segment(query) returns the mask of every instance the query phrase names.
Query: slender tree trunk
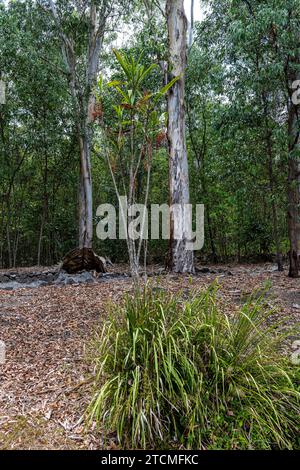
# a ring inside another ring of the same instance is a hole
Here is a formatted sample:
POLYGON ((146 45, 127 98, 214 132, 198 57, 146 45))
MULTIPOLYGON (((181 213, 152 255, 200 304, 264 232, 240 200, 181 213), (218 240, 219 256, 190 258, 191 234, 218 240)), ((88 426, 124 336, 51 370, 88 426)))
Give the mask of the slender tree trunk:
MULTIPOLYGON (((43 237, 45 224, 48 218, 48 157, 46 145, 46 135, 44 131, 44 140, 45 156, 45 160, 43 180, 43 205, 41 217, 40 231, 38 244, 37 261, 37 265, 40 266, 41 262, 41 256, 43 237)), ((44 130, 46 129, 46 120, 44 116, 44 130)))
POLYGON ((194 0, 191 0, 191 5, 190 18, 189 35, 189 49, 192 46, 193 42, 193 37, 194 19, 194 0))
POLYGON ((185 78, 187 43, 187 21, 184 10, 184 4, 183 0, 167 0, 166 5, 166 11, 168 31, 169 51, 169 69, 173 77, 180 77, 170 90, 168 96, 168 116, 169 168, 170 202, 171 206, 177 204, 180 208, 180 212, 175 215, 172 211, 170 223, 171 231, 169 262, 169 268, 176 272, 194 272, 193 251, 187 249, 187 244, 190 236, 189 229, 184 222, 184 206, 189 203, 189 182, 188 165, 185 130, 185 78))
POLYGON ((38 244, 37 261, 37 265, 40 266, 41 264, 41 254, 42 242, 44 226, 44 214, 42 214, 41 219, 40 230, 38 244))
POLYGON ((271 200, 272 219, 273 225, 273 233, 276 251, 276 262, 278 267, 278 271, 283 271, 282 256, 280 249, 280 242, 278 224, 277 206, 274 197, 275 197, 274 190, 274 182, 273 159, 273 151, 271 131, 267 131, 266 138, 268 158, 268 167, 269 181, 269 185, 271 200))
POLYGON ((210 207, 208 203, 206 203, 205 211, 206 215, 207 224, 209 237, 210 241, 211 248, 212 260, 215 263, 219 262, 218 261, 218 256, 216 250, 214 238, 211 221, 210 212, 210 207))
MULTIPOLYGON (((15 237, 13 251, 13 265, 14 269, 16 267, 17 255, 18 251, 19 241, 20 230, 18 228, 15 237)), ((19 225, 19 220, 18 223, 19 225)))
POLYGON ((265 140, 267 159, 267 164, 269 180, 269 187, 271 203, 273 234, 276 252, 276 260, 278 267, 278 271, 283 271, 282 256, 280 249, 280 238, 278 226, 278 221, 277 206, 275 200, 275 194, 274 190, 275 186, 274 178, 273 161, 273 143, 272 132, 269 121, 269 105, 268 94, 266 90, 261 93, 261 98, 264 111, 265 131, 265 140))
POLYGON ((8 259, 8 267, 11 268, 12 266, 12 260, 11 245, 10 230, 9 226, 9 222, 8 220, 6 229, 7 237, 7 241, 8 259))
POLYGON ((197 146, 197 145, 193 136, 193 129, 194 125, 192 121, 190 111, 191 107, 189 101, 187 101, 187 113, 189 129, 189 135, 192 149, 195 155, 197 163, 197 167, 199 172, 199 179, 201 183, 201 193, 203 197, 207 197, 205 205, 205 211, 207 227, 208 232, 210 241, 211 249, 211 253, 213 262, 217 262, 218 260, 212 227, 210 206, 207 189, 206 180, 205 162, 207 150, 207 122, 205 110, 206 106, 206 103, 203 104, 203 134, 202 138, 201 147, 197 146))

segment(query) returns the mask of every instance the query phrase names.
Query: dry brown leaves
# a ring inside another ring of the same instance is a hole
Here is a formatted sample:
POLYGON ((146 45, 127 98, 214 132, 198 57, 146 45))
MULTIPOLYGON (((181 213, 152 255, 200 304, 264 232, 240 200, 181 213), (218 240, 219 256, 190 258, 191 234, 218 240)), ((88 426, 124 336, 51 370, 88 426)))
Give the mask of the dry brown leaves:
MULTIPOLYGON (((89 379, 92 373, 85 358, 86 346, 96 330, 108 316, 108 304, 118 305, 125 291, 131 290, 131 281, 112 279, 92 285, 75 285, 63 287, 52 286, 11 291, 0 291, 0 339, 6 342, 7 350, 7 363, 0 367, 0 449, 96 449, 102 446, 100 435, 85 430, 83 415, 91 395, 89 379)), ((286 272, 280 273, 271 270, 271 265, 257 266, 247 266, 227 266, 222 268, 231 271, 232 275, 216 273, 202 274, 195 277, 172 275, 151 278, 151 282, 171 292, 175 292, 182 289, 188 295, 191 291, 205 288, 217 278, 220 285, 220 297, 224 306, 228 312, 234 314, 244 297, 268 280, 272 281, 272 294, 269 301, 276 309, 275 316, 285 319, 286 324, 299 320, 300 310, 300 297, 299 280, 288 279, 286 272)), ((210 266, 211 271, 219 268, 210 266)))

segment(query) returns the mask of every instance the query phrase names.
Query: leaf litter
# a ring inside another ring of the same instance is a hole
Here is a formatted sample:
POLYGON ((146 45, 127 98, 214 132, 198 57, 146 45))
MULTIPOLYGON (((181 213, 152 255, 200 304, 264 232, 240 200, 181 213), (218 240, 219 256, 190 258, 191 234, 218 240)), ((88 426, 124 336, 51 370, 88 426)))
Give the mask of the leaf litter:
MULTIPOLYGON (((110 279, 90 285, 50 286, 9 291, 0 291, 0 339, 6 343, 6 363, 0 366, 0 449, 102 449, 104 444, 101 436, 94 431, 86 429, 84 423, 84 413, 91 396, 91 379, 93 372, 86 358, 87 347, 95 332, 107 318, 110 311, 109 305, 118 305, 125 293, 133 290, 130 278, 110 279)), ((217 279, 220 286, 219 296, 225 310, 231 315, 236 314, 244 300, 256 289, 260 289, 268 282, 272 282, 268 302, 274 310, 274 321, 282 320, 285 326, 299 323, 300 310, 294 306, 300 304, 299 279, 288 279, 286 271, 282 273, 276 272, 271 265, 231 265, 223 267, 211 266, 203 273, 199 273, 195 276, 167 274, 151 277, 150 282, 156 288, 161 288, 171 293, 181 291, 187 299, 191 292, 204 289, 217 279)), ((116 448, 114 438, 105 448, 116 448)))

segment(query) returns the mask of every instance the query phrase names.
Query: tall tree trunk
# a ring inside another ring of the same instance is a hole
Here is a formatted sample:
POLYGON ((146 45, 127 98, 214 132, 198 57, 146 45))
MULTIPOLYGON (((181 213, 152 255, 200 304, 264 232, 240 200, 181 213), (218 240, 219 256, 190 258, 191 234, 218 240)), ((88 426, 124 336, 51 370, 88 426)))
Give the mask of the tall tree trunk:
MULTIPOLYGON (((289 120, 288 124, 289 130, 289 149, 288 172, 288 227, 290 243, 290 263, 289 276, 294 278, 299 277, 299 266, 300 244, 300 215, 299 206, 300 204, 299 189, 300 180, 299 182, 300 164, 299 160, 294 153, 295 147, 295 132, 299 134, 299 130, 297 130, 298 122, 298 117, 295 108, 292 104, 289 111, 289 120)), ((297 137, 298 143, 299 146, 299 136, 298 139, 297 137)))
POLYGON ((180 207, 180 213, 171 212, 171 218, 170 222, 171 232, 169 260, 169 268, 176 272, 194 272, 194 261, 193 251, 187 249, 187 245, 189 241, 190 232, 184 220, 184 205, 189 203, 189 182, 188 165, 185 130, 185 77, 187 46, 187 20, 185 14, 183 0, 167 0, 166 5, 166 11, 168 31, 169 53, 169 70, 173 77, 180 77, 170 90, 168 96, 168 116, 169 168, 170 202, 172 206, 176 204, 180 207), (175 231, 177 236, 175 240, 175 231))
POLYGON ((88 13, 86 17, 88 21, 89 33, 88 43, 85 66, 85 79, 83 83, 79 83, 78 78, 79 74, 77 68, 80 62, 76 56, 75 47, 71 37, 66 36, 58 15, 55 2, 49 0, 51 10, 60 36, 62 48, 62 53, 68 73, 70 89, 74 100, 76 117, 77 135, 80 151, 80 169, 79 192, 79 248, 91 248, 93 239, 93 212, 92 189, 91 154, 91 148, 93 136, 92 122, 95 102, 94 89, 98 78, 100 54, 102 47, 106 24, 109 16, 113 9, 113 3, 105 1, 99 2, 89 1, 88 13))
POLYGON ((189 129, 189 135, 192 149, 196 158, 198 171, 199 171, 199 179, 201 183, 201 192, 203 197, 208 196, 205 205, 205 211, 207 227, 211 248, 212 260, 215 264, 218 260, 214 238, 213 229, 212 229, 210 205, 207 191, 206 178, 205 162, 207 150, 207 122, 205 110, 206 104, 203 104, 203 133, 201 145, 202 146, 198 147, 193 136, 193 129, 195 126, 191 118, 190 108, 191 109, 189 101, 187 101, 187 113, 189 129))
POLYGON ((6 230, 7 236, 7 242, 8 260, 8 267, 11 268, 12 266, 12 260, 11 243, 10 232, 9 223, 10 223, 8 219, 6 230))
POLYGON ((79 248, 92 248, 93 232, 93 215, 92 210, 93 206, 92 199, 92 180, 91 167, 90 146, 91 144, 89 135, 88 133, 83 136, 79 136, 80 154, 80 179, 79 202, 79 248))
POLYGON ((210 206, 207 202, 206 204, 205 211, 209 237, 211 249, 212 261, 215 263, 219 262, 218 261, 218 255, 217 255, 213 232, 212 227, 210 212, 210 206))
POLYGON ((271 200, 272 219, 273 225, 273 233, 275 245, 276 253, 276 262, 278 267, 278 271, 283 271, 282 256, 280 249, 280 242, 278 224, 277 206, 275 201, 274 184, 273 158, 273 150, 271 130, 267 130, 266 136, 266 140, 268 157, 268 167, 269 181, 269 185, 271 200))
POLYGON ((300 105, 293 101, 292 97, 293 90, 292 85, 296 80, 300 80, 300 71, 295 69, 295 64, 299 65, 300 60, 290 63, 288 74, 289 93, 290 93, 288 108, 288 158, 288 228, 290 243, 290 263, 289 276, 293 278, 299 277, 300 259, 299 261, 300 251, 300 105))
POLYGON ((46 133, 46 119, 44 113, 44 134, 43 143, 45 151, 45 160, 43 180, 43 204, 41 218, 40 231, 38 243, 37 261, 37 265, 40 266, 41 264, 41 258, 43 239, 44 232, 44 228, 48 218, 48 156, 46 133))

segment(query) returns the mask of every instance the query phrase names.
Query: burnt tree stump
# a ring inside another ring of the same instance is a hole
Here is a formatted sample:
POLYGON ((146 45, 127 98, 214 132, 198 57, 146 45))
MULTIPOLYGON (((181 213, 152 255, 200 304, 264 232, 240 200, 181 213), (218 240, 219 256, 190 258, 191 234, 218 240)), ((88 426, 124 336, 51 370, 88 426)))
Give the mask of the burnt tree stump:
POLYGON ((106 273, 106 263, 105 259, 95 254, 93 250, 89 248, 83 248, 81 249, 77 248, 69 252, 63 259, 61 269, 65 270, 69 274, 74 274, 83 271, 95 271, 98 273, 106 273))

